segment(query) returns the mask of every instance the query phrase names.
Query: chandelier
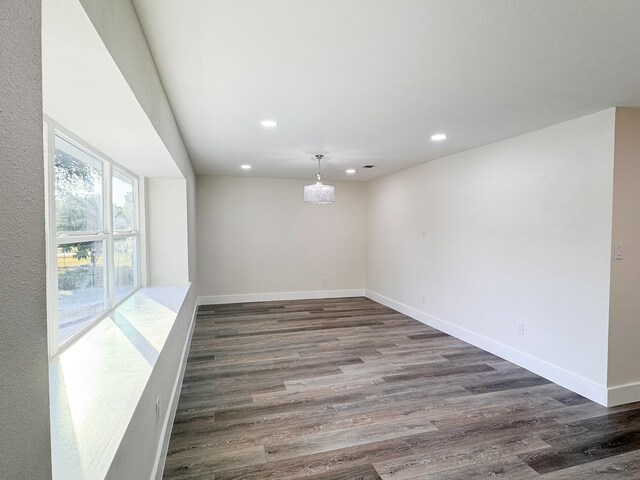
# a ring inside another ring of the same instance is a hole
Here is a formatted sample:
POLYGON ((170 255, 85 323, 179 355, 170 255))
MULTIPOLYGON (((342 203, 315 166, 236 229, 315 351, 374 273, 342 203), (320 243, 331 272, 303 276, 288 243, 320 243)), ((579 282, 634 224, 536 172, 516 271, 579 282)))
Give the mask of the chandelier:
POLYGON ((326 185, 322 183, 322 175, 320 169, 320 162, 324 155, 319 154, 314 156, 318 161, 318 172, 316 175, 317 183, 304 186, 304 202, 315 204, 329 204, 334 202, 334 186, 330 185, 326 185))

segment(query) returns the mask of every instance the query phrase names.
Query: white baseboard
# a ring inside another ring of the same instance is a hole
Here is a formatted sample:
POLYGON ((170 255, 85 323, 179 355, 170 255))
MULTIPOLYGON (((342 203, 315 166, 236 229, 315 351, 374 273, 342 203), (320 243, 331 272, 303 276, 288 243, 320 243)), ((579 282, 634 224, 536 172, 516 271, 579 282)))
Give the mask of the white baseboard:
POLYGON ((154 468, 151 476, 151 480, 162 480, 171 433, 176 413, 189 352, 192 338, 194 330, 198 303, 195 303, 191 318, 188 335, 184 346, 180 362, 179 372, 175 382, 163 424, 161 439, 154 464, 154 468))
POLYGON ((608 401, 607 406, 611 407, 624 404, 640 401, 640 382, 610 387, 608 390, 608 401))
POLYGON ((309 299, 332 298, 337 298, 365 296, 365 289, 346 289, 344 290, 328 290, 266 293, 226 295, 202 296, 198 296, 198 305, 204 305, 257 302, 266 301, 274 301, 297 300, 309 299))
POLYGON ((612 406, 611 400, 621 403, 626 403, 625 399, 635 395, 636 399, 640 398, 640 384, 637 384, 621 387, 622 390, 611 391, 604 386, 556 366, 543 360, 466 329, 369 290, 365 290, 365 296, 373 300, 423 323, 496 355, 524 368, 551 381, 604 406, 612 406))

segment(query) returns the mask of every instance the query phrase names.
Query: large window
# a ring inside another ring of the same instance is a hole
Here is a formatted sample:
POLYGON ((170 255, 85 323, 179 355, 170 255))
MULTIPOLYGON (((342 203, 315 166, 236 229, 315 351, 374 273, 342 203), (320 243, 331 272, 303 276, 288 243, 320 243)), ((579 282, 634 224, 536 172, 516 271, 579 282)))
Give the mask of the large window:
POLYGON ((138 189, 137 178, 109 160, 97 155, 77 141, 61 133, 49 124, 46 128, 46 159, 48 178, 48 213, 47 217, 49 270, 48 275, 49 331, 51 354, 55 353, 60 347, 74 338, 132 293, 140 285, 138 218, 138 189))

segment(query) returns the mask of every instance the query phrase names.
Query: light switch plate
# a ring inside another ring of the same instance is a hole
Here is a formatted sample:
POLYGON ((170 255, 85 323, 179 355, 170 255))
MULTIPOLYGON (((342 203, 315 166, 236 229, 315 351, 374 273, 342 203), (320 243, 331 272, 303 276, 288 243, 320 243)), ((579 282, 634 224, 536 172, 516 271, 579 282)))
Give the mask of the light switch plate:
POLYGON ((614 259, 617 260, 622 260, 623 258, 622 244, 615 244, 614 247, 614 259))

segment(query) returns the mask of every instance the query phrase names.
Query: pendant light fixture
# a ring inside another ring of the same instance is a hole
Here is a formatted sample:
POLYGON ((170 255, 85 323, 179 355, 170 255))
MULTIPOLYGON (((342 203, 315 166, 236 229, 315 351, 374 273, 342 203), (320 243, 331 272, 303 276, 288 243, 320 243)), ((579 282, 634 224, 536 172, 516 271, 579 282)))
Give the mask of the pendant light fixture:
POLYGON ((318 162, 318 172, 316 176, 317 183, 304 186, 304 202, 315 204, 329 204, 334 202, 334 186, 330 185, 326 185, 322 183, 322 176, 320 168, 320 162, 325 155, 318 154, 314 156, 318 162))

